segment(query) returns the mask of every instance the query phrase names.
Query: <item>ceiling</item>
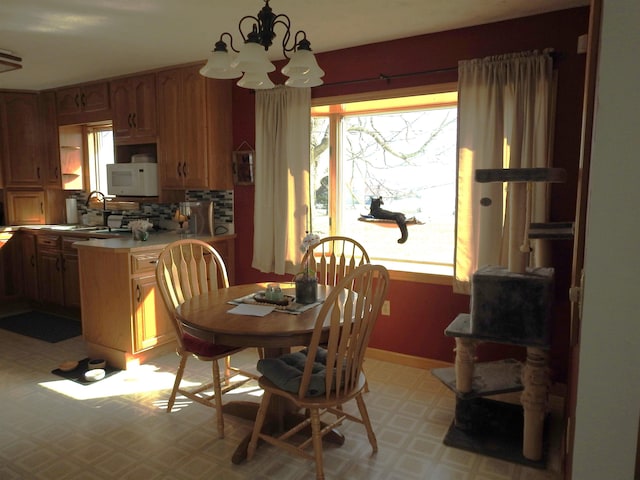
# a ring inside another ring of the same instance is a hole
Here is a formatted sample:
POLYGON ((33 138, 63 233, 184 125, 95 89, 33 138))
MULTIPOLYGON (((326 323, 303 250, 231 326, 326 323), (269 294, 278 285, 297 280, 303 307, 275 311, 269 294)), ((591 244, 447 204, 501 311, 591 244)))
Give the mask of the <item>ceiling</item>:
MULTIPOLYGON (((241 41, 237 27, 239 19, 245 15, 256 15, 264 4, 260 0, 3 0, 0 4, 0 48, 22 58, 23 69, 0 73, 0 89, 40 90, 132 73, 168 66, 204 60, 223 31, 233 33, 236 49, 241 41)), ((276 14, 285 13, 290 17, 294 31, 305 30, 315 53, 503 20, 590 4, 588 0, 281 0, 271 0, 270 6, 276 14)), ((282 51, 274 46, 268 51, 272 60, 283 59, 282 51)))

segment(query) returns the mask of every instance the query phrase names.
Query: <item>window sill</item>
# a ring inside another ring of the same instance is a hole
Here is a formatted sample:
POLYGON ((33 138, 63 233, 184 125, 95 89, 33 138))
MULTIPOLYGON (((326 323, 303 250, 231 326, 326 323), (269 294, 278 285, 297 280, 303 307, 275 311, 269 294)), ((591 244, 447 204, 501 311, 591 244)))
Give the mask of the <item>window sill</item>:
POLYGON ((415 264, 400 262, 394 262, 386 260, 379 260, 371 258, 371 263, 379 263, 385 266, 389 270, 390 278, 396 280, 439 285, 452 285, 453 281, 453 266, 449 265, 419 264, 415 264))

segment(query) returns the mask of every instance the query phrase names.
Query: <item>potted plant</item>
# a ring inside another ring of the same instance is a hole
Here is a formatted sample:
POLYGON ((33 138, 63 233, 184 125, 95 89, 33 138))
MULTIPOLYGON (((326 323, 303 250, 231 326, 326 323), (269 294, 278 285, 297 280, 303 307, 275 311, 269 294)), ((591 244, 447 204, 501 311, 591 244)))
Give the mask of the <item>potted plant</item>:
POLYGON ((295 290, 296 302, 302 304, 307 304, 314 303, 317 299, 317 287, 318 283, 315 268, 315 263, 310 252, 313 247, 321 238, 316 234, 308 233, 304 238, 300 247, 303 254, 308 254, 300 272, 294 277, 295 285, 295 290))

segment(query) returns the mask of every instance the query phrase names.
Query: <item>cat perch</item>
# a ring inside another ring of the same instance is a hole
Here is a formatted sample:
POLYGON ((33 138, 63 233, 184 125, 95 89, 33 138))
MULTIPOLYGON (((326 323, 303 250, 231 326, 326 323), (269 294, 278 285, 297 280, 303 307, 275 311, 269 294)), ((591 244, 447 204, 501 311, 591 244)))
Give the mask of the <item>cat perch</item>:
MULTIPOLYGON (((371 215, 367 215, 361 214, 358 220, 363 222, 372 223, 382 227, 386 227, 393 228, 397 227, 396 221, 392 219, 383 219, 375 218, 371 215)), ((415 225, 422 225, 425 223, 418 220, 414 217, 410 217, 406 219, 406 226, 415 225)))

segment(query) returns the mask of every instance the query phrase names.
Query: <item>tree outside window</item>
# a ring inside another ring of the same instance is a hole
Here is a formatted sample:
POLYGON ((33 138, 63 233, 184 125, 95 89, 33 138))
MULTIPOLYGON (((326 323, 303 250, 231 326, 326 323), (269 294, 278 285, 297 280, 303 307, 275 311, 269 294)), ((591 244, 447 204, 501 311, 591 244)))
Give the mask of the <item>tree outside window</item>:
POLYGON ((311 187, 313 210, 313 231, 323 236, 332 234, 353 237, 364 245, 372 259, 394 270, 451 274, 453 262, 455 218, 457 108, 455 91, 444 94, 433 94, 402 98, 395 106, 393 100, 357 102, 316 107, 312 111, 311 156, 311 187), (399 244, 400 232, 395 223, 361 221, 369 214, 371 197, 383 197, 383 209, 403 213, 409 220, 409 237, 407 243, 399 244))

